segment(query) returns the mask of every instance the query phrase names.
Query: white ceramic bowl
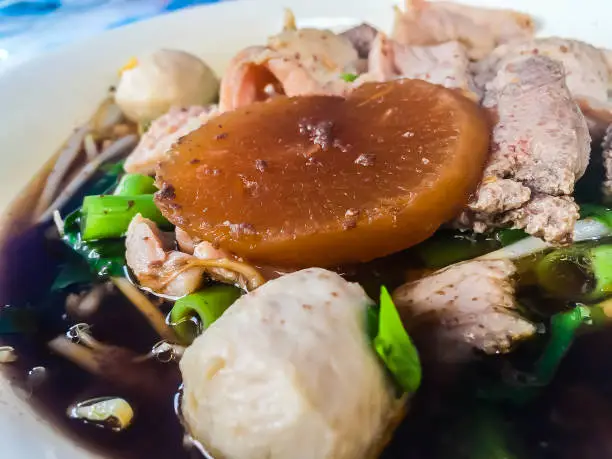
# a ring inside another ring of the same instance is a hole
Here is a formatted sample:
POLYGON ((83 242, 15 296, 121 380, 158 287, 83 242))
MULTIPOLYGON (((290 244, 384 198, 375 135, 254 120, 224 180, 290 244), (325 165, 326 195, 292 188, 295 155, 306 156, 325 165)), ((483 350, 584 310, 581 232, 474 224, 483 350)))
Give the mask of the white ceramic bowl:
MULTIPOLYGON (((44 56, 0 76, 0 208, 4 209, 56 150, 75 127, 89 118, 111 85, 116 82, 118 69, 132 56, 164 47, 182 49, 200 56, 220 75, 231 56, 242 47, 263 42, 267 36, 279 30, 285 6, 293 9, 300 25, 343 29, 365 20, 384 30, 390 30, 393 17, 392 6, 402 2, 390 0, 242 0, 185 10, 113 31, 44 56)), ((0 375, 0 457, 8 459, 79 459, 101 457, 83 449, 46 422, 13 390, 9 381, 0 375)), ((466 0, 465 3, 483 6, 511 8, 533 14, 540 22, 542 35, 557 35, 581 39, 602 47, 612 47, 612 29, 608 21, 612 14, 612 2, 588 2, 577 0, 466 0)))

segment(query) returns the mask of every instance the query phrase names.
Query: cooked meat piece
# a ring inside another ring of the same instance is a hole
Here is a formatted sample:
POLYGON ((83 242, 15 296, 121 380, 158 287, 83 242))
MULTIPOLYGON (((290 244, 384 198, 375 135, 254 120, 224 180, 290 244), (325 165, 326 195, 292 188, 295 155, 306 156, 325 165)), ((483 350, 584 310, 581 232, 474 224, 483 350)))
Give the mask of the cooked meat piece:
POLYGON ((547 38, 538 38, 505 44, 498 47, 484 59, 474 64, 475 80, 478 86, 483 87, 496 76, 500 69, 522 57, 533 56, 544 56, 562 63, 565 70, 566 85, 573 96, 578 99, 583 98, 592 98, 599 101, 607 101, 607 92, 610 85, 610 76, 605 53, 601 50, 581 41, 552 37, 547 38))
POLYGON ((181 271, 185 264, 193 256, 174 250, 171 236, 161 232, 153 222, 137 214, 129 224, 126 240, 126 262, 142 286, 149 288, 155 292, 178 297, 188 294, 196 290, 202 283, 205 268, 193 267, 181 271))
POLYGON ((280 82, 261 61, 265 63, 265 59, 271 55, 268 49, 262 46, 253 46, 244 49, 232 58, 221 81, 219 107, 221 112, 229 111, 256 101, 265 100, 275 95, 284 93, 280 82))
POLYGON ((571 197, 575 183, 583 174, 589 161, 590 139, 586 122, 566 86, 562 65, 544 56, 520 57, 504 66, 487 85, 483 104, 496 112, 498 121, 493 131, 493 147, 481 186, 460 221, 464 224, 468 221, 474 230, 483 231, 491 227, 511 225, 554 243, 570 242, 578 210, 571 197), (559 198, 546 200, 547 195, 559 198))
POLYGON ((511 179, 504 179, 493 176, 487 178, 482 182, 474 199, 469 204, 472 211, 484 214, 491 214, 495 215, 500 213, 519 208, 530 200, 531 194, 531 190, 519 182, 511 179))
POLYGON ((220 105, 221 111, 228 111, 259 100, 265 100, 277 94, 285 94, 289 96, 312 95, 343 95, 353 86, 341 78, 342 73, 358 73, 359 58, 356 50, 347 38, 327 30, 310 29, 286 30, 277 35, 269 38, 267 47, 250 47, 240 52, 231 62, 221 84, 220 105))
POLYGON ((604 141, 604 137, 608 128, 612 123, 612 103, 608 101, 597 101, 592 98, 588 99, 583 98, 578 101, 581 110, 586 120, 593 144, 600 144, 604 141))
POLYGON ((608 124, 612 123, 612 106, 608 101, 608 91, 611 81, 611 74, 606 52, 581 41, 550 37, 524 40, 499 46, 487 57, 474 65, 475 81, 478 87, 484 88, 486 84, 494 78, 498 71, 509 63, 526 56, 538 55, 545 56, 562 63, 564 67, 567 87, 583 111, 589 122, 590 130, 593 138, 599 141, 608 124))
POLYGON ((602 156, 605 174, 605 179, 602 185, 602 189, 605 201, 608 203, 612 203, 612 125, 610 125, 606 131, 602 144, 602 156))
POLYGON ((473 90, 472 78, 468 69, 469 61, 464 46, 455 41, 431 46, 422 46, 402 45, 390 39, 380 32, 375 39, 368 60, 368 73, 359 78, 358 83, 366 81, 387 81, 398 78, 420 79, 449 88, 461 89, 465 95, 473 99, 478 99, 473 90))
POLYGON ((357 52, 359 58, 364 59, 368 58, 373 42, 379 32, 378 30, 366 23, 363 23, 359 25, 347 30, 339 35, 346 37, 351 43, 357 52))
POLYGON ((570 196, 553 196, 542 194, 533 196, 531 200, 523 206, 517 209, 511 211, 504 215, 504 221, 512 223, 514 227, 524 228, 527 233, 551 242, 565 242, 569 240, 574 229, 575 224, 579 218, 579 207, 570 196))
POLYGON ((173 107, 169 112, 152 122, 149 128, 143 135, 139 143, 131 154, 126 159, 124 169, 128 172, 149 175, 154 175, 157 164, 164 159, 166 154, 172 145, 185 135, 201 126, 217 113, 216 106, 212 105, 207 107, 195 106, 184 108, 173 107))
POLYGON ((175 238, 178 246, 181 251, 188 254, 193 254, 195 248, 199 241, 193 238, 186 232, 177 226, 175 229, 175 238))
POLYGON ((509 10, 481 8, 447 2, 432 2, 425 0, 406 0, 406 11, 402 12, 398 10, 396 14, 393 36, 399 43, 415 45, 427 45, 438 44, 450 41, 458 41, 467 46, 469 58, 474 59, 480 59, 484 57, 500 44, 520 39, 524 39, 532 37, 534 33, 534 23, 532 18, 528 15, 509 10))
POLYGON ((193 253, 195 257, 202 259, 221 259, 225 258, 227 259, 232 258, 231 254, 228 252, 219 248, 217 248, 211 243, 206 241, 202 241, 195 246, 193 253))
MULTIPOLYGON (((223 259, 234 259, 235 257, 228 252, 215 246, 211 243, 207 241, 202 241, 197 244, 194 249, 193 255, 197 258, 204 260, 223 259)), ((242 283, 240 276, 237 272, 222 268, 211 268, 208 272, 209 276, 214 279, 221 282, 238 284, 242 283)))
POLYGON ((324 83, 333 78, 339 73, 352 71, 353 67, 359 56, 349 39, 345 36, 336 34, 328 30, 312 29, 307 28, 295 30, 284 30, 280 34, 270 37, 267 45, 270 50, 279 53, 282 57, 295 59, 311 74, 318 80, 324 83))
POLYGON ((335 273, 316 267, 283 276, 240 298, 186 350, 179 364, 185 385, 181 409, 188 431, 215 457, 250 459, 364 459, 372 457, 387 433, 400 405, 366 333, 366 308, 371 301, 359 285, 347 282, 335 273))
POLYGON ((487 175, 502 177, 511 176, 533 190, 553 195, 568 195, 572 193, 575 181, 584 174, 589 161, 590 139, 584 118, 573 101, 564 80, 563 68, 560 64, 546 57, 531 57, 521 59, 508 64, 498 72, 497 77, 487 85, 483 105, 496 110, 499 121, 494 128, 493 136, 496 147, 486 171, 487 175))
POLYGON ((411 335, 415 340, 421 354, 437 361, 455 362, 469 359, 473 348, 489 354, 507 353, 517 341, 535 334, 535 326, 519 314, 514 296, 514 285, 513 276, 517 273, 514 264, 508 260, 472 260, 447 267, 429 276, 399 287, 393 294, 393 298, 411 335))

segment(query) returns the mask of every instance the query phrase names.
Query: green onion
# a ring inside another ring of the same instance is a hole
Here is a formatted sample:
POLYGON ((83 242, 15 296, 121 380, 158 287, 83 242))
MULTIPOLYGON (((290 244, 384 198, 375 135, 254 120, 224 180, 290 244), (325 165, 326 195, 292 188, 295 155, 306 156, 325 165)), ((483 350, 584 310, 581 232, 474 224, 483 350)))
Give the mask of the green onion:
POLYGON ((598 221, 602 223, 611 228, 612 228, 612 210, 608 209, 607 207, 596 204, 585 203, 580 205, 580 219, 590 218, 598 221))
POLYGON ((420 361, 417 351, 403 325, 399 314, 387 289, 381 286, 379 318, 377 334, 373 341, 374 348, 403 391, 410 393, 416 392, 420 384, 422 375, 420 361))
POLYGON ((590 311, 588 307, 582 306, 577 306, 573 310, 556 314, 551 318, 550 329, 550 336, 549 341, 540 357, 536 363, 534 374, 539 386, 548 385, 552 380, 563 358, 569 349, 573 341, 580 326, 590 321, 590 311))
POLYGON ((354 82, 358 77, 358 75, 353 73, 344 73, 340 75, 340 78, 346 82, 354 82))
POLYGON ((555 250, 546 255, 536 266, 535 271, 538 282, 550 295, 559 298, 577 301, 591 302, 603 298, 612 294, 612 245, 607 244, 593 247, 587 245, 569 247, 555 250))
MULTIPOLYGON (((541 390, 551 383, 563 359, 576 337, 581 325, 593 325, 593 309, 579 304, 574 309, 553 315, 550 322, 549 333, 549 339, 543 351, 530 372, 512 371, 517 376, 522 376, 521 378, 515 377, 513 382, 502 381, 487 389, 479 390, 480 397, 491 400, 507 400, 520 405, 530 401, 537 397, 541 390)), ((605 322, 605 315, 602 310, 603 319, 599 319, 601 323, 605 322)))
POLYGON ((138 174, 126 174, 121 179, 114 192, 114 195, 125 196, 130 196, 148 194, 154 194, 157 190, 154 184, 154 179, 149 176, 138 174))
POLYGON ((591 295, 594 298, 601 298, 610 295, 612 292, 612 245, 601 245, 590 250, 591 258, 591 269, 596 280, 596 284, 591 295))
POLYGON ((170 313, 170 322, 174 329, 176 334, 184 344, 190 344, 195 338, 199 334, 219 318, 241 295, 241 290, 233 286, 227 285, 215 285, 205 289, 183 297, 176 301, 170 313))
POLYGON ((81 227, 82 239, 86 241, 111 238, 116 238, 124 236, 133 217, 139 213, 145 218, 151 219, 160 226, 170 227, 168 221, 164 218, 155 204, 152 195, 127 196, 105 195, 85 197, 81 211, 81 227))

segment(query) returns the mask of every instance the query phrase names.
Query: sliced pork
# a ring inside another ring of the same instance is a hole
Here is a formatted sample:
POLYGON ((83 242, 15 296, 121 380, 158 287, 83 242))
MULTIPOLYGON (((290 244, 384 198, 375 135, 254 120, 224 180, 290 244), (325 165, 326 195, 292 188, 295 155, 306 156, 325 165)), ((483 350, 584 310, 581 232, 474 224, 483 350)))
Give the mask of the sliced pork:
POLYGON ((137 214, 130 223, 126 236, 126 262, 141 286, 158 293, 174 297, 180 297, 196 291, 201 285, 205 277, 221 282, 237 285, 246 290, 251 290, 266 282, 260 273, 253 267, 207 241, 195 242, 183 230, 178 230, 179 246, 189 251, 193 248, 193 255, 176 250, 177 243, 172 234, 161 232, 154 222, 137 214))
POLYGON ((171 146, 182 137, 198 128, 216 115, 217 111, 216 105, 206 106, 194 106, 183 108, 175 107, 151 123, 150 127, 142 136, 139 143, 131 154, 126 159, 124 168, 127 172, 148 175, 154 175, 157 164, 164 159, 171 146))
POLYGON ((366 331, 366 309, 371 302, 359 285, 347 282, 335 273, 317 268, 311 268, 280 277, 239 299, 186 350, 180 364, 184 385, 182 412, 189 432, 215 457, 250 459, 365 459, 377 456, 392 421, 397 416, 399 403, 383 366, 374 352, 366 331))
POLYGON ((357 52, 360 59, 367 59, 374 41, 379 31, 367 23, 364 23, 343 32, 339 35, 346 37, 351 43, 357 52))
POLYGON ((607 93, 610 86, 610 75, 605 52, 589 44, 576 40, 566 39, 555 37, 524 40, 499 46, 483 60, 474 64, 475 80, 478 85, 483 87, 494 78, 498 71, 508 64, 522 57, 537 56, 545 56, 563 64, 565 72, 566 85, 576 99, 589 98, 601 101, 607 101, 607 93))
POLYGON ((612 205, 612 125, 610 125, 605 133, 602 144, 602 157, 605 175, 605 179, 602 185, 602 190, 605 202, 612 205))
POLYGON ((506 64, 486 86, 483 104, 494 112, 497 119, 492 135, 492 151, 480 187, 459 222, 479 232, 495 227, 510 226, 524 229, 529 233, 553 243, 568 243, 571 239, 574 225, 578 218, 578 208, 571 197, 575 183, 584 173, 588 164, 590 151, 590 138, 586 122, 567 87, 563 68, 560 63, 543 56, 523 57, 506 64))
POLYGON ((368 61, 368 73, 363 75, 357 82, 374 81, 384 82, 397 78, 403 78, 420 79, 449 88, 459 89, 467 96, 473 99, 478 99, 474 91, 474 87, 469 69, 469 60, 464 46, 458 42, 453 41, 437 45, 425 46, 403 45, 389 38, 384 33, 379 33, 373 42, 368 61))
POLYGON ((450 41, 459 41, 467 47, 469 58, 474 59, 480 59, 484 57, 500 44, 516 40, 529 38, 533 36, 535 27, 532 18, 528 15, 509 10, 480 8, 448 2, 442 2, 422 0, 406 0, 405 12, 397 11, 393 34, 394 39, 403 44, 418 45, 428 45, 444 43, 450 41))
POLYGON ((264 100, 277 94, 284 94, 288 96, 313 95, 344 95, 353 85, 343 79, 341 75, 360 73, 361 64, 357 51, 347 37, 326 30, 310 29, 302 29, 294 30, 289 28, 276 35, 269 38, 267 46, 250 47, 240 52, 231 62, 221 83, 220 104, 221 111, 228 111, 259 100, 264 100))
POLYGON ((475 79, 476 85, 482 88, 495 77, 498 71, 509 63, 526 56, 538 55, 547 57, 561 63, 564 67, 566 84, 569 90, 587 118, 592 137, 599 142, 608 125, 612 122, 612 105, 608 101, 608 91, 611 86, 611 68, 607 52, 580 41, 555 37, 524 40, 499 46, 487 57, 474 65, 475 79))
POLYGON ((534 334, 536 330, 534 325, 519 314, 514 296, 514 276, 517 270, 510 260, 472 260, 447 267, 429 276, 399 287, 392 295, 409 332, 414 338, 421 353, 438 362, 456 362, 469 359, 475 349, 491 354, 510 352, 515 343, 534 334))
POLYGON ((172 235, 161 232, 154 222, 137 214, 129 224, 126 240, 126 263, 141 285, 158 293, 179 297, 190 293, 198 289, 202 283, 205 269, 197 266, 182 270, 193 256, 175 250, 172 235))

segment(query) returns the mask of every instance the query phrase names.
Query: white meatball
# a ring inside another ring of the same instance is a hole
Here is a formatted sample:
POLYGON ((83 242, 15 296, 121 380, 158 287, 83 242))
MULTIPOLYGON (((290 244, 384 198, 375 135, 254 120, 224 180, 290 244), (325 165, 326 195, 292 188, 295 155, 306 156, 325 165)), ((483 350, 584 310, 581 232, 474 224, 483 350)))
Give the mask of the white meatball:
POLYGON ((271 281, 240 299, 187 349, 180 363, 184 386, 182 411, 189 433, 214 456, 230 459, 362 459, 370 456, 380 447, 393 419, 397 416, 399 405, 384 370, 372 348, 365 330, 366 307, 371 301, 358 284, 348 283, 335 273, 317 267, 289 274, 271 281))
POLYGON ((115 95, 115 101, 128 118, 136 122, 149 122, 164 114, 173 106, 184 107, 195 105, 205 105, 215 100, 218 94, 219 82, 213 72, 202 60, 186 52, 173 50, 159 50, 150 55, 138 59, 133 67, 123 71, 115 95))

